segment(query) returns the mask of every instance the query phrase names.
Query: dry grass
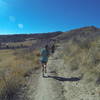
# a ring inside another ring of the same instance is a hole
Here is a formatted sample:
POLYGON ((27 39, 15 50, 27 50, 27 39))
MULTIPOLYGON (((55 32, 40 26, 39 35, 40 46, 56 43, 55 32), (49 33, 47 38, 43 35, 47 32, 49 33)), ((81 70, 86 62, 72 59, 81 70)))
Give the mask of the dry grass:
POLYGON ((28 40, 30 41, 18 42, 12 43, 12 42, 7 44, 10 46, 21 46, 19 45, 28 46, 33 46, 31 45, 37 41, 35 40, 28 40))
POLYGON ((8 45, 8 48, 12 48, 23 47, 29 47, 36 43, 38 41, 34 40, 26 40, 28 41, 18 42, 12 42, 4 43, 0 46, 3 47, 7 47, 8 45))
POLYGON ((79 71, 83 73, 87 83, 92 81, 93 82, 96 84, 100 85, 100 38, 95 39, 97 40, 87 43, 89 42, 85 43, 87 42, 84 43, 83 41, 82 45, 74 42, 72 40, 67 43, 65 43, 63 54, 62 53, 65 63, 65 64, 69 64, 69 65, 71 72, 73 72, 77 70, 81 70, 79 71))
POLYGON ((0 100, 12 100, 18 91, 19 91, 20 87, 21 86, 25 85, 25 81, 26 83, 25 79, 26 75, 28 78, 31 73, 30 72, 35 69, 38 69, 39 67, 39 57, 37 55, 38 50, 37 52, 37 50, 33 52, 34 51, 29 52, 31 51, 23 49, 19 49, 17 50, 1 50, 0 53, 0 100))

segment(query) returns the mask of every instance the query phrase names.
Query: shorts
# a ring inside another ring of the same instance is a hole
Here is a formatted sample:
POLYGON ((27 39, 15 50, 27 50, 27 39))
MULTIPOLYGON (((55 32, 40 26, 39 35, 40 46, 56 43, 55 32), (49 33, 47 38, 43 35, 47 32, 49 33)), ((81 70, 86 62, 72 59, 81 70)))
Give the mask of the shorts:
POLYGON ((47 64, 47 61, 41 61, 41 63, 46 64, 47 64))

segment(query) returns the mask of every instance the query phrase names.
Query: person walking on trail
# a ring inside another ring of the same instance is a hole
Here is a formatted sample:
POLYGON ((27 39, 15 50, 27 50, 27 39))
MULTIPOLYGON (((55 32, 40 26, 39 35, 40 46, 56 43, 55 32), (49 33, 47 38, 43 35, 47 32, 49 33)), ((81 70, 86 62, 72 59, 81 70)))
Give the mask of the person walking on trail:
POLYGON ((55 45, 53 44, 51 48, 51 53, 54 53, 55 51, 55 45))
POLYGON ((40 59, 42 67, 42 74, 44 78, 44 74, 47 73, 47 65, 49 54, 49 49, 48 45, 45 45, 45 48, 42 48, 40 54, 40 59))

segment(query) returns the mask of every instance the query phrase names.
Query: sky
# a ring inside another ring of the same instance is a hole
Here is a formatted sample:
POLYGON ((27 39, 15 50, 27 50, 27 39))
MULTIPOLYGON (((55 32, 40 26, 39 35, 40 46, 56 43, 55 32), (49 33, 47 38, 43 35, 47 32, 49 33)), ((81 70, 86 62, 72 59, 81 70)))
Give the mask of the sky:
POLYGON ((73 29, 87 26, 91 26, 93 25, 100 28, 100 0, 0 0, 0 34, 17 34, 24 33, 22 34, 28 33, 26 34, 35 33, 44 33, 58 31, 67 31, 73 29))

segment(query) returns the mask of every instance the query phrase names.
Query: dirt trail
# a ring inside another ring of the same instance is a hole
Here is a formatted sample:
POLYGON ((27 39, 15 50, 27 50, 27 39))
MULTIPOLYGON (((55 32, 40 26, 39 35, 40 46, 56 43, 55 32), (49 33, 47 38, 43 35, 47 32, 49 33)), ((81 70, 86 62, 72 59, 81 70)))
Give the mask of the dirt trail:
POLYGON ((42 75, 41 71, 40 70, 38 71, 36 76, 34 78, 34 74, 31 78, 29 84, 28 96, 28 100, 65 100, 64 97, 63 93, 63 89, 62 85, 60 81, 54 79, 54 76, 56 76, 56 66, 53 65, 55 65, 55 61, 57 60, 53 60, 53 57, 51 57, 49 58, 48 67, 48 77, 43 78, 42 75))
MULTIPOLYGON (((85 85, 84 80, 86 78, 83 78, 82 73, 80 71, 74 72, 72 73, 69 68, 68 65, 64 64, 64 63, 63 59, 58 59, 60 58, 58 54, 60 49, 62 48, 58 49, 54 55, 54 56, 49 58, 48 67, 48 77, 43 78, 42 75, 41 70, 39 70, 34 74, 32 75, 28 84, 29 88, 28 93, 27 91, 28 99, 26 100, 100 100, 99 97, 100 97, 99 92, 97 93, 94 86, 92 88, 92 84, 86 83, 85 85)), ((100 88, 95 88, 99 90, 100 88)))
POLYGON ((42 78, 44 77, 42 77, 42 73, 40 73, 38 80, 38 84, 34 95, 34 99, 32 100, 64 100, 64 98, 62 90, 62 86, 60 82, 54 79, 53 78, 52 76, 56 75, 55 68, 53 65, 54 62, 51 60, 49 60, 48 66, 48 75, 49 77, 42 78), (52 69, 51 72, 49 69, 52 69))

